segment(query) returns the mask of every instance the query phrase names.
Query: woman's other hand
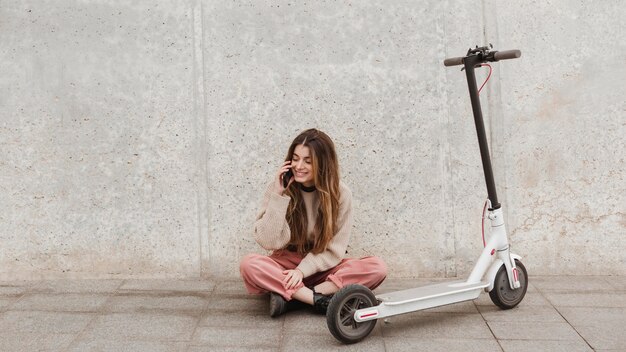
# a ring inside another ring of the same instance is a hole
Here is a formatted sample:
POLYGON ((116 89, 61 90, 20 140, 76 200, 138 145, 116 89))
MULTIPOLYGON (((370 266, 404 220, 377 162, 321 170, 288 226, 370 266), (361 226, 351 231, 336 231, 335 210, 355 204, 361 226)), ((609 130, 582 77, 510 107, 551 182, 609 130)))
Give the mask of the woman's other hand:
POLYGON ((295 288, 298 284, 302 282, 303 278, 303 274, 299 269, 296 269, 292 270, 286 270, 282 273, 286 276, 283 280, 283 284, 286 289, 288 289, 295 288))

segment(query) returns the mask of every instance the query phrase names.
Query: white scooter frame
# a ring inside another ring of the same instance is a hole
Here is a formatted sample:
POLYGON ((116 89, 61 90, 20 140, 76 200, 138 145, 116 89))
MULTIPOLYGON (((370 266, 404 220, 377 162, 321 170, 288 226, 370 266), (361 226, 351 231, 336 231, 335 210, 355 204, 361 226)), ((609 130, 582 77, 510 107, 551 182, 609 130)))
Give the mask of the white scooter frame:
POLYGON ((511 289, 516 289, 520 287, 519 277, 515 263, 515 259, 522 259, 518 255, 510 253, 508 240, 501 208, 496 210, 490 210, 488 217, 491 221, 492 235, 482 252, 471 273, 466 281, 456 281, 426 286, 375 296, 381 303, 377 306, 356 310, 354 317, 355 322, 364 322, 370 320, 379 319, 395 315, 476 299, 480 294, 481 290, 490 291, 494 288, 494 283, 497 272, 504 262, 508 276, 511 289))
POLYGON ((370 290, 360 285, 348 285, 334 295, 329 304, 327 314, 327 323, 330 331, 336 338, 345 343, 359 342, 371 332, 376 322, 374 320, 430 308, 476 299, 482 290, 488 291, 493 302, 503 309, 510 309, 519 304, 525 295, 528 283, 527 271, 521 262, 521 257, 510 252, 510 248, 502 208, 498 201, 480 103, 474 70, 486 62, 493 62, 505 59, 519 58, 521 54, 519 50, 499 51, 490 51, 489 47, 478 47, 469 50, 465 57, 451 58, 444 61, 445 66, 464 65, 477 134, 490 206, 488 217, 491 223, 491 235, 467 280, 462 280, 436 284, 374 296, 370 290))

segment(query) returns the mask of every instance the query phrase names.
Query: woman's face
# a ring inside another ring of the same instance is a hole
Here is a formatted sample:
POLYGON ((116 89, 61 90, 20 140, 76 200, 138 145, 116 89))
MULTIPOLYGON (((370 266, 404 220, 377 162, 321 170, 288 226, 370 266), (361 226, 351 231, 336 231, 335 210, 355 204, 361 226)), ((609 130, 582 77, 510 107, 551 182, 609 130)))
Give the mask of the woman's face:
POLYGON ((302 145, 296 145, 292 158, 292 169, 294 173, 295 181, 302 184, 307 187, 314 186, 314 177, 312 165, 312 161, 309 147, 302 145))

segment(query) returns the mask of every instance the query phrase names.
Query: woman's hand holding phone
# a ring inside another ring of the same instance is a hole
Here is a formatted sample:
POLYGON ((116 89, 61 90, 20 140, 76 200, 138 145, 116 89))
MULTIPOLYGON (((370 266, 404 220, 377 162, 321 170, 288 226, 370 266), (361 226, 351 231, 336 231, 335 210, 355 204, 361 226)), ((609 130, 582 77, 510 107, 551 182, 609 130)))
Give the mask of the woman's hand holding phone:
POLYGON ((285 161, 279 170, 276 178, 275 187, 281 196, 285 190, 294 180, 293 173, 291 167, 291 161, 285 161))

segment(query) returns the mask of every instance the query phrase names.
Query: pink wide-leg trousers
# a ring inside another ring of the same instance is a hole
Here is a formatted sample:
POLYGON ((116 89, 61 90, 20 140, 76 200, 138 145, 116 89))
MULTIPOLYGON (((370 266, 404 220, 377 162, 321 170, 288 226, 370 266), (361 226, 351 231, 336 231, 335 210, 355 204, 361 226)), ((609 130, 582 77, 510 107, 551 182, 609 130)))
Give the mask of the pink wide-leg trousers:
POLYGON ((258 294, 270 292, 274 292, 279 294, 289 301, 294 292, 305 286, 311 288, 326 281, 331 281, 339 288, 351 284, 360 284, 372 289, 378 287, 387 276, 387 265, 379 258, 374 256, 359 258, 345 258, 338 265, 331 269, 323 272, 319 272, 304 278, 303 282, 290 289, 286 289, 282 281, 285 276, 282 271, 296 269, 303 257, 297 253, 285 250, 279 250, 268 256, 256 254, 250 254, 244 257, 240 264, 240 271, 248 292, 252 294, 258 294))

